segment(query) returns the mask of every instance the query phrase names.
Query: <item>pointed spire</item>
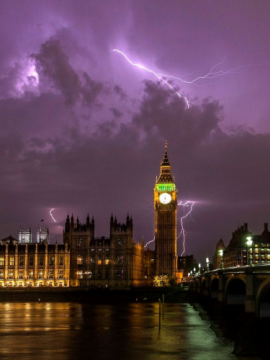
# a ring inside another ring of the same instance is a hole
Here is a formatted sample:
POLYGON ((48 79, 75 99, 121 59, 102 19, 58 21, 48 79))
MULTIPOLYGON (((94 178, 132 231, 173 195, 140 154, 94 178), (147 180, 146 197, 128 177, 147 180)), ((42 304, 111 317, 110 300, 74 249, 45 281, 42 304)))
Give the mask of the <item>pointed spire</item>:
POLYGON ((160 173, 159 177, 156 181, 156 183, 174 183, 174 178, 172 177, 171 170, 170 162, 169 161, 167 151, 167 147, 168 145, 166 140, 165 144, 165 148, 163 161, 161 161, 160 169, 160 173))
POLYGON ((170 166, 170 163, 168 157, 167 150, 168 144, 166 140, 165 143, 165 148, 163 161, 161 162, 161 166, 170 166))

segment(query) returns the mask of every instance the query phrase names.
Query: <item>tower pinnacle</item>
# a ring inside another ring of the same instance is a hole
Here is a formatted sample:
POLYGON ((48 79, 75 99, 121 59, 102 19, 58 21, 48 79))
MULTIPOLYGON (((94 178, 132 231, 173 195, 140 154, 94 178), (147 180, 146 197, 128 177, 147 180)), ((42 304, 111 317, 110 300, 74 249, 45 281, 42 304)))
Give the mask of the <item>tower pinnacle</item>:
POLYGON ((165 148, 163 160, 161 161, 160 170, 160 174, 158 180, 155 182, 160 183, 174 183, 174 180, 171 174, 171 168, 167 152, 167 147, 168 145, 166 140, 165 144, 165 148))

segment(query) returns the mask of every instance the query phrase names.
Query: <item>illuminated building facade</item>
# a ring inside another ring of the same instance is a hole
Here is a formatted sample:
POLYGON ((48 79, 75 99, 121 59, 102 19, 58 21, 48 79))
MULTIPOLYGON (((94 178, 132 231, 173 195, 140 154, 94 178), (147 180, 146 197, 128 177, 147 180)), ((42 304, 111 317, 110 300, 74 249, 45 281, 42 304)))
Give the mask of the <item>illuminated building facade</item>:
POLYGON ((215 262, 215 268, 219 268, 222 266, 225 268, 230 267, 257 264, 270 264, 270 234, 267 223, 264 224, 264 229, 262 233, 256 235, 249 231, 247 222, 242 226, 237 228, 237 230, 232 233, 232 238, 228 246, 223 248, 225 249, 222 252, 217 248, 214 258, 219 258, 219 260, 215 262))
POLYGON ((19 230, 19 234, 18 239, 19 243, 23 244, 28 243, 32 243, 32 233, 31 228, 25 230, 21 229, 19 230))
POLYGON ((47 241, 45 242, 49 243, 49 228, 47 227, 46 226, 43 230, 40 226, 37 231, 37 238, 36 242, 38 243, 42 243, 40 242, 47 241))
POLYGON ((172 177, 170 164, 167 153, 167 142, 165 145, 165 151, 163 160, 160 166, 160 174, 156 181, 154 192, 155 227, 155 276, 166 275, 170 278, 175 279, 177 270, 177 206, 178 208, 177 199, 177 191, 174 178, 172 177))
POLYGON ((88 215, 85 224, 81 224, 78 218, 75 222, 73 216, 68 216, 66 220, 64 234, 64 242, 69 245, 71 251, 70 266, 70 286, 111 287, 115 288, 122 287, 128 287, 136 285, 142 285, 147 283, 148 276, 145 264, 144 248, 144 244, 135 244, 133 241, 133 222, 131 217, 127 216, 125 225, 120 223, 111 215, 110 224, 110 237, 95 238, 95 223, 93 217, 91 221, 88 215))
POLYGON ((29 286, 69 286, 70 253, 67 244, 57 245, 59 244, 49 245, 47 243, 23 244, 17 243, 19 242, 11 237, 2 240, 0 246, 0 286, 16 286, 20 287, 29 286))
POLYGON ((125 223, 119 223, 115 217, 111 216, 110 221, 110 237, 95 238, 95 223, 94 218, 90 219, 88 215, 84 224, 72 216, 67 216, 63 233, 63 245, 49 245, 49 228, 38 229, 36 243, 32 243, 32 234, 31 229, 19 231, 19 240, 9 237, 0 241, 0 286, 73 286, 123 288, 129 288, 133 286, 152 285, 156 276, 166 276, 170 284, 172 280, 177 282, 181 281, 181 274, 177 270, 177 191, 167 153, 167 144, 165 144, 165 151, 163 160, 160 167, 160 174, 156 182, 154 191, 155 227, 155 251, 145 249, 144 243, 135 243, 133 237, 133 220, 128 214, 125 223))

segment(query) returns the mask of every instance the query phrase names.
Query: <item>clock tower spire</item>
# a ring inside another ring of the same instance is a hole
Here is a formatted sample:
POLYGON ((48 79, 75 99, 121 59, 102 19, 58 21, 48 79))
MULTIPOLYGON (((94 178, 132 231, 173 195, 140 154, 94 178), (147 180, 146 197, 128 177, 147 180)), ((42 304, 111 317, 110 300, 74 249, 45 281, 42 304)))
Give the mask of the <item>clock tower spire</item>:
POLYGON ((160 174, 156 181, 154 192, 155 227, 155 271, 156 275, 168 275, 169 278, 176 279, 177 263, 177 190, 175 185, 175 181, 171 173, 171 167, 167 152, 167 142, 165 142, 165 150, 163 159, 160 166, 160 174))

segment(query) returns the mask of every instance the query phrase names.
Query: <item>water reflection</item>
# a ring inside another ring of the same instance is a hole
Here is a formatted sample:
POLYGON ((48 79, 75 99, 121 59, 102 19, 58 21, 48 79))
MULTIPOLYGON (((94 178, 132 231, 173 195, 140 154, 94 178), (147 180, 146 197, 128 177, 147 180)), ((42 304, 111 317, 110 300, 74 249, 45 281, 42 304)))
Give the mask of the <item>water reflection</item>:
POLYGON ((161 328, 159 332, 159 304, 129 304, 124 306, 106 305, 94 305, 63 303, 0 303, 0 313, 1 323, 0 332, 1 338, 0 359, 14 359, 18 357, 22 360, 27 359, 73 359, 124 359, 133 360, 153 359, 158 360, 169 359, 202 360, 237 359, 231 353, 232 347, 218 339, 209 327, 209 323, 201 319, 195 310, 187 304, 165 304, 161 328))

